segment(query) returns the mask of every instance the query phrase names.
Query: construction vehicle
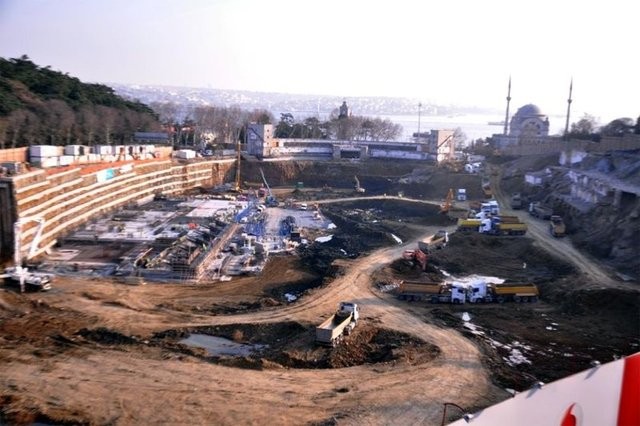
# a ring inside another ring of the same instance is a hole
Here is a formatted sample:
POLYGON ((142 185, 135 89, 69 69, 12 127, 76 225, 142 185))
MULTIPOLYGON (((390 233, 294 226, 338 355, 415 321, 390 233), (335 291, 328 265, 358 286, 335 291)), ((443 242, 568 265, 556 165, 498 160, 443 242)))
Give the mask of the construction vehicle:
POLYGON ((491 186, 491 182, 489 176, 483 176, 482 181, 482 190, 485 198, 492 198, 493 194, 491 186))
POLYGON ((484 219, 499 215, 500 213, 499 203, 495 200, 488 200, 490 201, 480 203, 479 206, 475 205, 477 213, 475 214, 475 218, 480 219, 484 219))
POLYGON ((465 219, 459 219, 457 225, 457 230, 461 232, 468 232, 473 231, 478 232, 483 220, 475 218, 467 218, 465 219))
POLYGON ((525 302, 538 302, 539 291, 536 285, 532 283, 508 283, 494 284, 482 282, 475 282, 468 289, 468 299, 470 303, 489 303, 494 302, 501 303, 511 301, 518 303, 525 302))
POLYGON ((514 193, 511 198, 511 202, 510 204, 512 209, 517 210, 522 209, 524 204, 523 201, 522 197, 520 193, 514 193))
POLYGON ((557 238, 566 236, 566 227, 564 222, 561 216, 557 215, 552 215, 550 218, 550 223, 549 228, 552 236, 557 238))
POLYGON ((435 250, 444 248, 448 244, 449 240, 448 232, 445 230, 439 230, 438 232, 430 237, 426 240, 418 242, 418 246, 420 250, 427 254, 435 250))
POLYGON ((354 189, 356 193, 365 193, 365 189, 364 188, 360 186, 360 182, 357 176, 354 176, 354 189))
POLYGON ((343 339, 343 338, 351 333, 357 324, 359 317, 359 308, 357 304, 349 302, 340 302, 338 311, 320 325, 316 327, 316 343, 325 346, 336 347, 343 339))
POLYGON ((29 260, 36 255, 37 250, 45 223, 44 218, 35 217, 37 218, 28 218, 18 219, 14 224, 14 266, 6 268, 5 272, 2 276, 7 284, 19 285, 21 293, 27 290, 46 291, 51 289, 50 280, 51 282, 51 275, 42 273, 29 272, 28 268, 22 266, 22 250, 21 243, 22 227, 26 222, 33 221, 38 222, 38 226, 32 240, 30 248, 25 260, 29 260))
POLYGON ((440 213, 444 214, 448 213, 452 206, 454 202, 454 194, 453 189, 450 188, 444 201, 441 205, 440 208, 440 213))
POLYGON ((428 263, 428 254, 424 252, 420 249, 408 249, 403 252, 402 258, 406 260, 409 260, 420 266, 422 272, 426 270, 428 263))
POLYGON ((553 209, 542 205, 538 202, 534 202, 529 204, 529 214, 534 217, 539 218, 543 220, 549 220, 553 213, 553 209))
POLYGON ((266 188, 265 201, 265 205, 268 207, 277 207, 279 204, 276 197, 273 195, 266 179, 263 171, 261 167, 260 169, 260 173, 263 181, 266 188))
POLYGON ((524 235, 528 229, 526 223, 520 222, 516 216, 506 216, 504 220, 502 216, 497 216, 489 218, 482 219, 480 229, 479 227, 479 232, 491 235, 524 235))
POLYGON ((466 289, 463 285, 457 284, 450 284, 442 287, 440 292, 429 297, 429 302, 433 304, 442 303, 460 304, 464 304, 466 300, 466 289))
POLYGON ((400 283, 396 291, 397 296, 399 300, 415 301, 430 300, 431 296, 440 294, 446 291, 446 284, 439 282, 426 282, 404 281, 403 279, 400 283))

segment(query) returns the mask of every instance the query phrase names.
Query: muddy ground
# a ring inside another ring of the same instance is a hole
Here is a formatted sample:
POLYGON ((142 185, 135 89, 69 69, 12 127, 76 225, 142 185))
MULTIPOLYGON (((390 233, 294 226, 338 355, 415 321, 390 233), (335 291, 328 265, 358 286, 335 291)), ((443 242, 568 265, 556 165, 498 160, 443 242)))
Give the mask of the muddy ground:
MULTIPOLYGON (((438 213, 437 207, 387 200, 355 200, 349 203, 321 208, 339 227, 331 241, 302 248, 297 256, 272 257, 260 277, 244 277, 233 281, 200 285, 162 285, 128 286, 103 280, 58 277, 51 293, 21 295, 5 286, 0 292, 0 362, 14 370, 38 363, 42 375, 67 359, 92 359, 104 353, 122 354, 153 366, 158 362, 177 362, 183 365, 218 365, 244 371, 272 372, 295 370, 322 371, 367 365, 381 372, 438 364, 442 350, 427 339, 415 337, 410 329, 399 333, 375 317, 364 318, 344 345, 334 350, 314 345, 314 326, 330 313, 327 309, 304 314, 318 294, 330 290, 333 281, 347 273, 351 263, 365 257, 377 248, 398 245, 392 234, 405 242, 427 230, 450 227, 453 221, 438 213), (202 349, 179 343, 182 338, 194 333, 223 337, 238 343, 260 345, 261 349, 247 356, 212 356, 202 349), (274 318, 285 308, 301 317, 295 320, 284 314, 278 321, 246 322, 247 315, 273 313, 274 318), (206 325, 211 318, 224 318, 224 324, 206 325), (287 300, 291 293, 299 298, 294 303, 287 300)), ((489 369, 491 381, 500 388, 527 389, 535 381, 548 382, 588 368, 591 360, 606 361, 640 351, 640 294, 635 287, 598 286, 572 264, 545 251, 530 237, 499 237, 453 234, 447 247, 431 254, 427 272, 420 271, 417 266, 396 256, 371 275, 369 287, 382 303, 399 307, 437 329, 456 329, 482 352, 482 363, 489 369), (475 274, 495 276, 508 280, 534 282, 541 290, 540 302, 529 304, 443 305, 397 302, 393 293, 380 290, 385 285, 402 279, 435 280, 444 278, 444 271, 459 276, 475 274), (466 311, 470 321, 461 319, 466 311)), ((34 396, 27 379, 18 375, 2 380, 0 391, 0 423, 29 424, 36 422, 56 424, 85 424, 110 423, 98 414, 61 397, 53 401, 34 396)), ((296 421, 333 424, 345 416, 355 422, 362 415, 360 409, 343 407, 295 416, 296 421)), ((430 182, 446 179, 440 175, 415 184, 413 191, 428 198, 440 192, 429 188, 430 182)), ((331 395, 351 395, 354 386, 335 384, 331 395)), ((495 396, 472 407, 481 408, 498 400, 495 396)), ((393 191, 404 188, 407 184, 394 183, 393 191)), ((353 404, 359 405, 361 396, 354 396, 353 404)), ((234 417, 221 419, 222 423, 231 423, 234 417)))

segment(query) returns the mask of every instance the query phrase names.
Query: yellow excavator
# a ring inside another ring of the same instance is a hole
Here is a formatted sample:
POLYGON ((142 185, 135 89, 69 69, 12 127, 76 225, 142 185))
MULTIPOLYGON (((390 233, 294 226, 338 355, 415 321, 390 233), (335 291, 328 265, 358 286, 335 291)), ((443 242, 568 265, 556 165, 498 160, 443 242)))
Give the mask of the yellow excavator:
POLYGON ((445 214, 447 214, 450 210, 453 205, 454 201, 454 194, 453 189, 450 188, 446 197, 443 203, 441 204, 440 209, 440 213, 445 214))

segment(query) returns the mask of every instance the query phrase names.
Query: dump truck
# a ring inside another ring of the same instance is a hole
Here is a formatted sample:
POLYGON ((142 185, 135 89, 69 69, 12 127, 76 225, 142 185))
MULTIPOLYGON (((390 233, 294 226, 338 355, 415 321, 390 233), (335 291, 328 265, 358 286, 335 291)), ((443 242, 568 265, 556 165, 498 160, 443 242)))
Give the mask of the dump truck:
POLYGON ((489 303, 494 302, 501 303, 511 301, 518 303, 525 302, 538 302, 539 291, 536 285, 532 283, 508 283, 494 284, 482 282, 475 282, 468 289, 468 301, 471 303, 489 303))
POLYGON ((557 238, 566 236, 566 227, 564 222, 561 216, 557 215, 552 215, 550 218, 550 223, 549 228, 552 236, 557 238))
POLYGON ((438 232, 430 237, 426 240, 418 242, 418 248, 425 253, 429 253, 435 250, 443 248, 446 246, 449 240, 448 233, 446 230, 439 230, 438 232))
POLYGON ((463 232, 472 232, 470 231, 477 232, 481 224, 481 220, 474 218, 468 218, 466 219, 459 219, 457 225, 457 230, 463 232))
POLYGON ((424 253, 421 249, 408 249, 403 252, 403 259, 412 261, 419 265, 420 265, 422 271, 426 270, 428 263, 428 254, 424 253))
POLYGON ((553 209, 542 205, 539 202, 529 203, 529 214, 534 217, 539 218, 543 220, 549 220, 553 213, 553 209))
POLYGON ((526 223, 512 220, 516 216, 510 217, 505 221, 503 221, 501 216, 491 217, 493 218, 482 219, 479 231, 482 233, 493 235, 524 235, 528 229, 526 223))
POLYGON ((512 209, 517 210, 522 209, 523 207, 523 201, 522 197, 520 193, 514 193, 511 198, 511 202, 510 204, 512 209))
POLYGON ((357 324, 359 317, 359 308, 357 304, 349 302, 341 302, 335 314, 334 314, 320 325, 316 327, 316 343, 325 346, 335 347, 342 341, 345 336, 350 334, 357 324))
POLYGON ((467 290, 464 286, 457 284, 451 284, 443 287, 441 292, 437 294, 434 294, 429 297, 429 302, 435 304, 440 303, 465 304, 467 290))
POLYGON ((430 300, 431 296, 440 294, 446 291, 446 284, 439 282, 427 282, 407 281, 403 280, 400 283, 396 291, 398 299, 402 300, 413 301, 430 300))

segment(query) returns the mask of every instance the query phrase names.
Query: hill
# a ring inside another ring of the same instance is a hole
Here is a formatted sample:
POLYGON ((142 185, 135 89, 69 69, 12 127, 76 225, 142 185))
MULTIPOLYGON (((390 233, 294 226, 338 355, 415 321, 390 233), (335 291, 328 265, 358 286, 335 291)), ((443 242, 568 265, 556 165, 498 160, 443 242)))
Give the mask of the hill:
POLYGON ((134 131, 154 131, 160 129, 160 124, 152 109, 142 103, 124 99, 116 94, 112 88, 101 84, 89 84, 67 74, 36 65, 26 55, 19 58, 8 59, 0 58, 0 149, 38 144, 50 144, 54 145, 79 144, 91 145, 101 143, 125 142, 131 139, 134 131))

